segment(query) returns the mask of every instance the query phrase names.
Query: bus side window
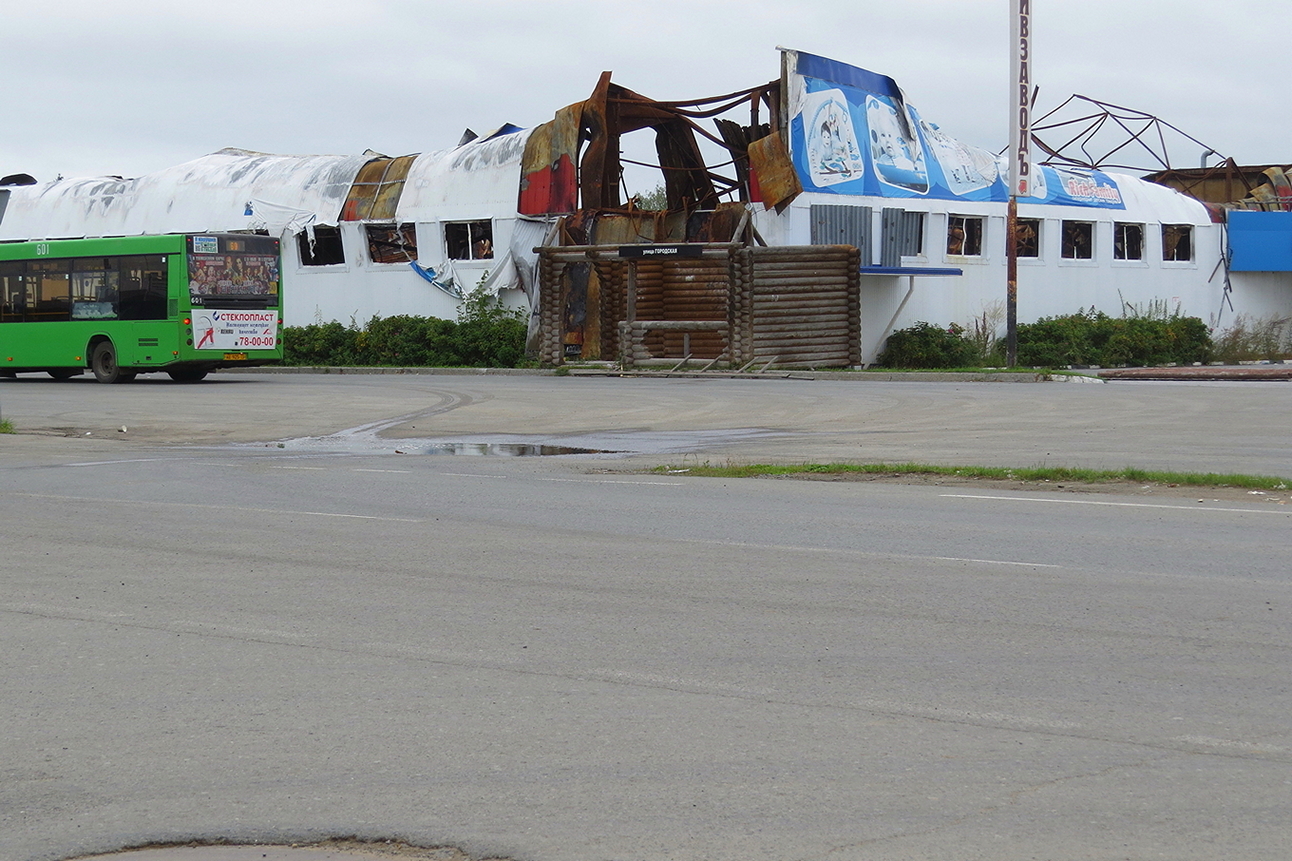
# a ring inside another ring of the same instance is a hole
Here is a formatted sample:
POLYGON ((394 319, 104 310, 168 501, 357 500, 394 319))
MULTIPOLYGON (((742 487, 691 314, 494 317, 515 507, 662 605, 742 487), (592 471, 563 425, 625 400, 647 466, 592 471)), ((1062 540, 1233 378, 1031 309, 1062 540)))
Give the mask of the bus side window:
POLYGON ((24 277, 25 266, 22 261, 0 262, 0 322, 23 322, 27 303, 26 298, 26 283, 24 277))
POLYGON ((29 285, 27 314, 26 319, 30 321, 58 321, 70 319, 71 302, 70 293, 70 260, 39 260, 28 262, 27 276, 33 283, 29 285))
POLYGON ((167 263, 165 257, 157 255, 127 257, 121 258, 121 265, 118 316, 124 320, 150 320, 167 319, 167 263))
POLYGON ((117 318, 119 275, 115 259, 99 257, 73 260, 72 275, 72 297, 71 319, 113 319, 117 318))

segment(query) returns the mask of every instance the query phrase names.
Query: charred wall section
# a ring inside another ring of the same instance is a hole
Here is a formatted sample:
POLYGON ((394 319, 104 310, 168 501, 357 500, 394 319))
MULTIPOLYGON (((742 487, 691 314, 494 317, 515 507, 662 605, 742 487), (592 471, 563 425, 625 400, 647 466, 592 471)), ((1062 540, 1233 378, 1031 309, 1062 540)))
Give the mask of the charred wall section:
POLYGON ((860 252, 853 246, 747 247, 734 242, 667 246, 670 258, 625 257, 623 247, 589 246, 543 248, 540 257, 540 360, 552 366, 579 359, 617 361, 628 367, 677 362, 688 357, 738 367, 761 361, 781 367, 840 367, 860 364, 860 252), (596 315, 595 339, 571 331, 570 322, 577 317, 585 320, 596 315), (594 273, 598 288, 591 303, 585 280, 594 273))

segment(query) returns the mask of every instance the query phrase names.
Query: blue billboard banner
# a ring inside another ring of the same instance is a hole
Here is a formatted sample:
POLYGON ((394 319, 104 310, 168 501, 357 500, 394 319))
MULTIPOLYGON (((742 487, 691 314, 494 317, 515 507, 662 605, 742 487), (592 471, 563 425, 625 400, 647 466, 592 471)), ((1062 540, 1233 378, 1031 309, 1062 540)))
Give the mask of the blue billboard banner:
MULTIPOLYGON (((805 191, 878 197, 1003 202, 1008 198, 1006 161, 987 151, 958 142, 924 119, 909 105, 893 79, 828 59, 799 52, 790 52, 795 59, 791 65, 791 148, 794 164, 805 191)), ((1045 167, 1034 171, 1032 194, 1019 202, 1125 209, 1116 181, 1099 171, 1075 171, 1045 167)))
POLYGON ((1228 235, 1230 254, 1230 270, 1238 272, 1292 272, 1292 212, 1239 211, 1234 210, 1227 213, 1228 235))

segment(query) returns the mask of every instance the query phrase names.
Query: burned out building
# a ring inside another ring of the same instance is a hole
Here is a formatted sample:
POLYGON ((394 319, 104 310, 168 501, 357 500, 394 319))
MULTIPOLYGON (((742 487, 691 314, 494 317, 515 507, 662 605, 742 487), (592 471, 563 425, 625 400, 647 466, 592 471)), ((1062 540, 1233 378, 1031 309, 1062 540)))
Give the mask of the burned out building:
MULTIPOLYGON (((745 90, 702 99, 662 102, 619 85, 605 72, 585 101, 561 108, 541 125, 467 135, 452 150, 412 155, 282 156, 227 149, 138 179, 94 178, 15 186, 0 240, 204 231, 260 231, 285 239, 285 320, 290 325, 406 314, 453 317, 465 290, 487 288, 531 312, 532 347, 542 361, 601 360, 638 364, 692 356, 730 365, 840 366, 873 363, 890 331, 922 320, 943 324, 977 318, 1005 298, 1005 166, 1002 157, 958 140, 922 116, 893 79, 828 58, 782 49, 779 76, 745 90), (656 171, 663 200, 649 201, 624 186, 631 171, 656 171), (624 156, 629 138, 651 144, 645 167, 624 156)), ((1036 165, 1033 195, 1019 201, 1019 319, 1159 302, 1216 323, 1223 314, 1292 315, 1292 296, 1284 274, 1232 272, 1224 213, 1184 193, 1130 173, 1054 160, 1036 165)))

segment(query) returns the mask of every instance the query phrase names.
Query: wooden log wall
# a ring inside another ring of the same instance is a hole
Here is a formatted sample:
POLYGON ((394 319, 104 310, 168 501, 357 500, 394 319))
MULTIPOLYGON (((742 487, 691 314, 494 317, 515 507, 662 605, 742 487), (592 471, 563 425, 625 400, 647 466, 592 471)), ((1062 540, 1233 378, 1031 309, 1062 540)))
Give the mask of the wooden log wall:
MULTIPOLYGON (((728 321, 728 298, 731 283, 728 259, 707 259, 691 258, 664 260, 660 281, 662 316, 653 319, 681 321, 728 321)), ((667 331, 657 334, 652 347, 662 349, 659 358, 682 358, 689 353, 696 358, 715 358, 725 350, 725 338, 714 332, 688 332, 667 331)), ((637 319, 650 319, 639 308, 637 319)))
POLYGON ((562 313, 563 305, 563 276, 565 264, 550 254, 541 254, 538 267, 540 327, 538 360, 543 364, 560 365, 564 359, 562 313))
POLYGON ((671 336, 680 333, 689 333, 693 339, 702 335, 715 341, 721 346, 716 354, 710 358, 730 363, 732 359, 729 349, 729 324, 725 321, 656 321, 621 322, 618 327, 620 334, 620 362, 626 368, 649 364, 669 363, 683 357, 666 358, 655 355, 648 345, 649 334, 658 332, 671 336))
MULTIPOLYGON (((637 319, 656 320, 665 319, 664 310, 664 278, 665 264, 663 260, 638 260, 636 274, 637 296, 636 315, 637 319)), ((664 356, 665 352, 665 341, 663 332, 653 331, 645 334, 646 344, 652 355, 664 356)))
POLYGON ((603 360, 614 360, 620 352, 618 323, 627 318, 626 293, 628 264, 626 260, 617 258, 598 258, 594 264, 600 290, 599 315, 600 319, 598 352, 594 357, 585 353, 585 358, 595 358, 603 360))
POLYGON ((853 245, 746 248, 748 310, 742 308, 738 354, 746 361, 774 359, 777 367, 834 367, 860 364, 860 253, 853 245))

